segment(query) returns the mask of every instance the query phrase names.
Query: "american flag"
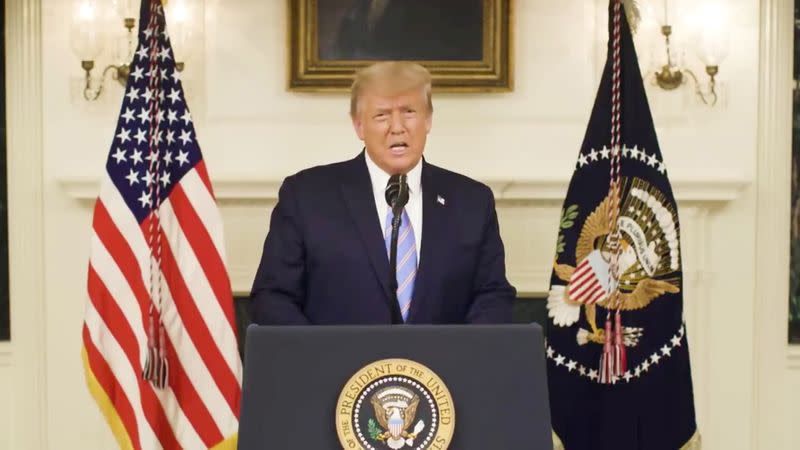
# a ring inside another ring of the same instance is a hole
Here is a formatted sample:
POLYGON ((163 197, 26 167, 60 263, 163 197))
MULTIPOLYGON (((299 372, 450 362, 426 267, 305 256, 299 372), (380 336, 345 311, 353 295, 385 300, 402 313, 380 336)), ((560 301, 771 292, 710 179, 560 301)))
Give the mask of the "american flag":
POLYGON ((226 268, 221 219, 184 94, 167 32, 163 8, 159 0, 142 0, 138 43, 93 216, 90 261, 88 271, 88 300, 84 317, 82 354, 88 386, 122 449, 232 449, 236 447, 241 391, 242 366, 238 351, 232 293, 226 268))

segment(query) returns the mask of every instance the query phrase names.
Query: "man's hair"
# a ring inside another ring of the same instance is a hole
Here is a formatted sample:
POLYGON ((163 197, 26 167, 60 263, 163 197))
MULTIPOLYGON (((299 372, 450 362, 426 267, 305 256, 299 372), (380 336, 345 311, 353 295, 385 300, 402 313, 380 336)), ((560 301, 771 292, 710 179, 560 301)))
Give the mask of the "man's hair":
POLYGON ((376 63, 358 71, 351 86, 351 93, 350 112, 351 116, 356 116, 360 96, 367 89, 374 89, 382 94, 391 95, 403 93, 415 89, 424 89, 429 113, 433 112, 431 87, 432 83, 431 74, 426 68, 419 64, 407 61, 386 61, 376 63))

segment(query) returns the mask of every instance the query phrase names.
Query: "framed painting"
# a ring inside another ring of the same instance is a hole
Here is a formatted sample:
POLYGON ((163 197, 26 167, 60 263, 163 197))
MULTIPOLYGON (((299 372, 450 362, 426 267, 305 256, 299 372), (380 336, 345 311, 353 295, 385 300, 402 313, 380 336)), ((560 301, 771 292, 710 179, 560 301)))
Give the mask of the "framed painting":
POLYGON ((509 91, 513 89, 511 41, 511 0, 289 0, 289 89, 301 91, 343 91, 350 87, 354 71, 373 62, 383 60, 407 60, 419 62, 431 72, 434 85, 439 92, 480 92, 509 91))

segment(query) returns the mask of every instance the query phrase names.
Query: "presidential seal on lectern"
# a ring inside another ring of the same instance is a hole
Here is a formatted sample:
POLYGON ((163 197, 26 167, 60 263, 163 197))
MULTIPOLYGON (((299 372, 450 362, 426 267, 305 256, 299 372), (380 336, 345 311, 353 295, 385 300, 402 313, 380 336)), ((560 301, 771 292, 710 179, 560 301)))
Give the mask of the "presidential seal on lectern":
POLYGON ((406 359, 384 359, 367 364, 352 376, 344 385, 336 405, 336 430, 343 449, 370 450, 400 449, 411 450, 422 450, 427 449, 446 450, 451 442, 455 424, 455 412, 452 397, 444 382, 429 368, 417 362, 406 359))

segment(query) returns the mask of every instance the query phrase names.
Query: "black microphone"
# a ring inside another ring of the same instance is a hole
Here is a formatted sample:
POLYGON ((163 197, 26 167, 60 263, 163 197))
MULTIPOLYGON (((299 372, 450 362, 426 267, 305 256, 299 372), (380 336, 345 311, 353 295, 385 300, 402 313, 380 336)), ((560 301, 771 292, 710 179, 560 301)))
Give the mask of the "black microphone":
POLYGON ((387 183, 385 191, 385 198, 387 203, 395 213, 403 208, 409 200, 409 195, 407 181, 407 176, 402 174, 396 174, 391 176, 387 183))
POLYGON ((402 211, 409 199, 409 192, 407 182, 407 176, 403 174, 396 174, 391 176, 387 183, 385 191, 385 198, 393 213, 390 249, 390 290, 392 294, 394 308, 393 309, 393 322, 401 323, 402 319, 397 298, 397 287, 396 271, 397 249, 398 234, 402 218, 402 211))

